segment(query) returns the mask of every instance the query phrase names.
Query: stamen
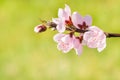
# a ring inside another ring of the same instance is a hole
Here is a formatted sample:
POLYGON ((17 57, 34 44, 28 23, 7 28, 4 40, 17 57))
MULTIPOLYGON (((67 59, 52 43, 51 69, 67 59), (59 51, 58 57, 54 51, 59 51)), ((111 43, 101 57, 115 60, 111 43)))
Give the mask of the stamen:
POLYGON ((66 25, 70 26, 74 25, 73 24, 70 16, 69 19, 70 20, 65 20, 66 25))
POLYGON ((78 24, 78 26, 82 31, 83 26, 80 24, 78 24))

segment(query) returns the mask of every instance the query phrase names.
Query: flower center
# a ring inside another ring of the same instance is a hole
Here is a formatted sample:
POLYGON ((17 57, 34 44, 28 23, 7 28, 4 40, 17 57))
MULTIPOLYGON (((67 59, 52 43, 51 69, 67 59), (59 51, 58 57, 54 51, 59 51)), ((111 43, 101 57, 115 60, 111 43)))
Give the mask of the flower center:
POLYGON ((81 24, 78 24, 78 27, 83 30, 87 29, 88 27, 88 26, 84 21, 81 26, 81 24))
POLYGON ((70 16, 69 15, 69 20, 65 20, 65 24, 68 26, 69 26, 73 25, 72 21, 70 16))

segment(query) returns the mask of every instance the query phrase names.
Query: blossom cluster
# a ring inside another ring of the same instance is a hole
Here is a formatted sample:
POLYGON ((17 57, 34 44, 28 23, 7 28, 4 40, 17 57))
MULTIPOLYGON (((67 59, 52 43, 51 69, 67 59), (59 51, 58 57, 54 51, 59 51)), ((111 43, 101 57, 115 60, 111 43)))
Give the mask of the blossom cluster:
MULTIPOLYGON (((58 18, 53 18, 51 22, 52 23, 53 23, 50 28, 54 28, 53 29, 58 31, 58 33, 53 37, 54 41, 58 43, 57 48, 64 53, 66 53, 70 51, 72 49, 74 49, 75 50, 77 55, 79 55, 83 52, 82 51, 83 46, 88 46, 90 48, 97 48, 97 49, 100 53, 106 46, 106 37, 105 33, 101 29, 96 26, 92 26, 92 17, 88 15, 87 15, 83 17, 77 12, 75 12, 71 13, 71 10, 69 6, 67 5, 66 4, 64 9, 60 8, 59 7, 58 14, 58 18), (65 32, 68 31, 70 32, 65 32)), ((46 30, 45 25, 40 25, 34 28, 35 32, 41 32, 46 30)))

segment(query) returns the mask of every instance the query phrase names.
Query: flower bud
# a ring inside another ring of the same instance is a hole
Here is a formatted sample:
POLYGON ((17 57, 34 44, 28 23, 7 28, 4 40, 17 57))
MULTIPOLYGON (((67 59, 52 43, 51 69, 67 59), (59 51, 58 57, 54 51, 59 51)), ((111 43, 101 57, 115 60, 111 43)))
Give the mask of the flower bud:
POLYGON ((37 34, 38 33, 46 31, 46 29, 47 29, 45 25, 40 25, 42 24, 39 25, 34 28, 34 30, 37 34))

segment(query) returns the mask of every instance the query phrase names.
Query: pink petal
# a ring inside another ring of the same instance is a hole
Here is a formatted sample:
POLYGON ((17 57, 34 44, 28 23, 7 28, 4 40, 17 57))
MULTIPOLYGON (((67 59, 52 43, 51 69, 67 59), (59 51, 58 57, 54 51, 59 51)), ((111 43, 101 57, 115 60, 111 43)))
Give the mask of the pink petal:
POLYGON ((57 33, 59 34, 56 34, 53 38, 55 42, 60 42, 62 37, 66 36, 64 35, 66 34, 57 33))
POLYGON ((81 55, 82 51, 82 46, 80 46, 80 47, 76 49, 75 47, 75 50, 77 55, 81 55))
POLYGON ((92 31, 87 31, 89 32, 85 32, 83 36, 83 39, 86 41, 88 41, 91 37, 93 35, 92 31))
POLYGON ((78 25, 78 24, 82 24, 83 22, 83 18, 82 17, 79 13, 75 12, 72 14, 72 21, 75 27, 79 28, 78 25))
POLYGON ((102 46, 97 48, 97 49, 100 53, 106 46, 106 43, 100 45, 102 45, 102 46))
POLYGON ((101 39, 98 45, 98 48, 97 48, 100 53, 106 46, 106 37, 103 37, 103 39, 101 39))
POLYGON ((52 18, 52 22, 53 22, 57 24, 59 23, 59 18, 52 18))
POLYGON ((68 8, 69 7, 64 8, 66 9, 66 11, 63 9, 59 8, 58 13, 58 17, 61 18, 65 18, 65 20, 69 20, 69 17, 71 13, 69 13, 68 8))
POLYGON ((66 4, 65 5, 65 9, 64 9, 67 14, 66 19, 69 20, 69 16, 71 16, 71 11, 70 7, 66 4))
POLYGON ((62 39, 63 42, 66 43, 71 43, 72 39, 70 36, 71 35, 65 35, 62 39))
POLYGON ((58 17, 61 18, 64 16, 62 15, 66 15, 65 11, 61 8, 59 8, 58 13, 58 17))
POLYGON ((69 52, 70 49, 69 49, 67 45, 62 42, 59 42, 57 46, 58 50, 60 50, 64 52, 65 53, 69 52))
POLYGON ((91 26, 90 28, 89 26, 89 30, 95 32, 97 32, 98 34, 98 32, 103 34, 103 31, 99 28, 95 26, 91 26))
POLYGON ((61 41, 61 42, 58 43, 57 48, 65 53, 69 52, 72 48, 70 44, 72 43, 65 43, 61 41))
POLYGON ((73 47, 75 50, 77 55, 80 55, 82 52, 82 45, 78 39, 74 39, 73 46, 73 47))
POLYGON ((61 24, 58 24, 60 25, 56 25, 58 26, 56 27, 59 33, 60 32, 61 33, 65 31, 65 26, 61 24))
POLYGON ((98 42, 94 41, 89 41, 91 42, 87 42, 87 46, 90 48, 97 48, 98 44, 98 42))
POLYGON ((87 25, 90 26, 92 25, 92 17, 88 15, 84 17, 84 20, 87 25))
POLYGON ((62 19, 59 18, 59 23, 58 22, 56 29, 59 30, 57 31, 61 33, 65 31, 65 25, 64 18, 60 18, 62 19))

